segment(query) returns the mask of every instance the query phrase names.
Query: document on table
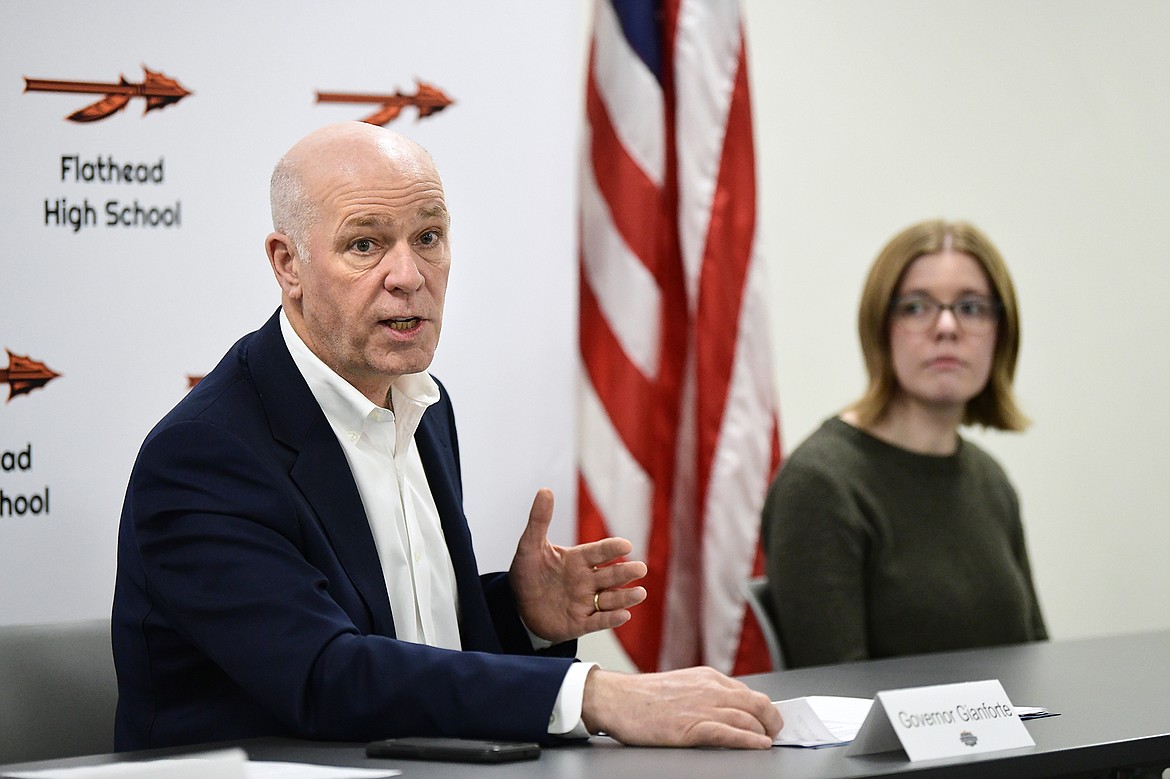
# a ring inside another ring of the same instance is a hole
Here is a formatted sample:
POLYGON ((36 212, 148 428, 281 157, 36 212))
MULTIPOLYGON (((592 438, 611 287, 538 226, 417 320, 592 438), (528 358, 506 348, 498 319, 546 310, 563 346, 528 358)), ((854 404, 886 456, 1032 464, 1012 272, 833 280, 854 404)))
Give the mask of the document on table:
POLYGON ((1052 712, 1043 707, 1025 706, 1014 706, 1014 711, 1019 718, 1024 721, 1060 715, 1058 713, 1052 712))
POLYGON ((774 740, 774 746, 815 747, 837 746, 849 743, 857 734, 872 705, 872 699, 838 696, 807 696, 773 703, 784 718, 783 728, 774 740))
POLYGON ((260 761, 249 761, 244 751, 234 749, 179 758, 121 762, 98 765, 6 772, 4 776, 22 779, 265 779, 376 779, 401 775, 401 770, 327 766, 299 763, 260 761))

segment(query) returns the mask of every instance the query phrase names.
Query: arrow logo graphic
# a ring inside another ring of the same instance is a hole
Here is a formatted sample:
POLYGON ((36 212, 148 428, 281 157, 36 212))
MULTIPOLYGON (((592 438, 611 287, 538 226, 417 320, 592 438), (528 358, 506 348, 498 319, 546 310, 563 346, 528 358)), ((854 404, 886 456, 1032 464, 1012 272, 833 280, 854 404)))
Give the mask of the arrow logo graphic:
POLYGON ((18 355, 6 348, 9 360, 8 369, 0 369, 0 384, 7 382, 9 386, 9 395, 6 402, 19 395, 30 393, 34 389, 41 388, 53 379, 62 375, 50 369, 43 363, 32 359, 27 356, 18 355))
POLYGON ((143 97, 147 100, 144 113, 173 104, 192 93, 186 89, 177 81, 143 66, 145 76, 142 83, 131 83, 122 75, 118 83, 109 83, 25 78, 25 92, 46 92, 92 94, 103 94, 103 98, 67 116, 67 120, 82 123, 98 121, 106 118, 121 110, 135 97, 143 97))
POLYGON ((447 107, 455 102, 437 87, 416 79, 416 94, 408 95, 398 91, 391 95, 348 93, 316 92, 317 103, 372 103, 381 105, 380 109, 361 120, 366 123, 384 126, 397 117, 405 107, 413 106, 418 109, 418 119, 427 117, 447 107))

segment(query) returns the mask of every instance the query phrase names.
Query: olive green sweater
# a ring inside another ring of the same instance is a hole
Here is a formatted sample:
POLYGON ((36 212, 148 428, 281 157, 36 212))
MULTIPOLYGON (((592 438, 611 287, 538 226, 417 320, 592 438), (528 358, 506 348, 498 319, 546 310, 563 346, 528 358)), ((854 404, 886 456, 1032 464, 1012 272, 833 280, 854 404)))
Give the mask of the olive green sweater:
POLYGON ((892 446, 836 418, 830 418, 789 456, 770 488, 763 511, 762 530, 776 624, 788 666, 793 667, 1021 642, 1048 638, 1031 576, 1016 494, 999 464, 983 450, 962 438, 955 455, 927 456, 892 446))

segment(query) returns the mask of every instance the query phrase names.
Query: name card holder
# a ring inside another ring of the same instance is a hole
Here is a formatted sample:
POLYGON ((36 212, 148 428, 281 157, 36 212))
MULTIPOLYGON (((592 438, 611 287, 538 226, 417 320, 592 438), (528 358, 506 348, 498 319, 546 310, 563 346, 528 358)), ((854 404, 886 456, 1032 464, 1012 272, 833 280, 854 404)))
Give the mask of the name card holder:
POLYGON ((911 762, 1033 746, 1034 742, 997 679, 879 692, 855 739, 846 750, 847 755, 856 756, 903 749, 911 762))

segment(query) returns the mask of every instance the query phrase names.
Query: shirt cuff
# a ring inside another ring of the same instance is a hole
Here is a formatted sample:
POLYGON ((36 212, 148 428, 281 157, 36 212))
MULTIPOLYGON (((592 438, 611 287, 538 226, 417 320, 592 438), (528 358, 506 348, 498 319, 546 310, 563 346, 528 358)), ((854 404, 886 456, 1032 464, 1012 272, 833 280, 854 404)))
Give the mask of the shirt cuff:
POLYGON ((521 623, 528 635, 533 648, 533 649, 538 651, 553 646, 553 642, 547 640, 539 636, 529 629, 521 618, 521 623))
POLYGON ((568 738, 586 738, 590 735, 582 720, 582 713, 584 689, 588 673, 592 668, 597 667, 597 663, 576 662, 570 666, 563 680, 551 714, 547 732, 552 735, 568 738))

